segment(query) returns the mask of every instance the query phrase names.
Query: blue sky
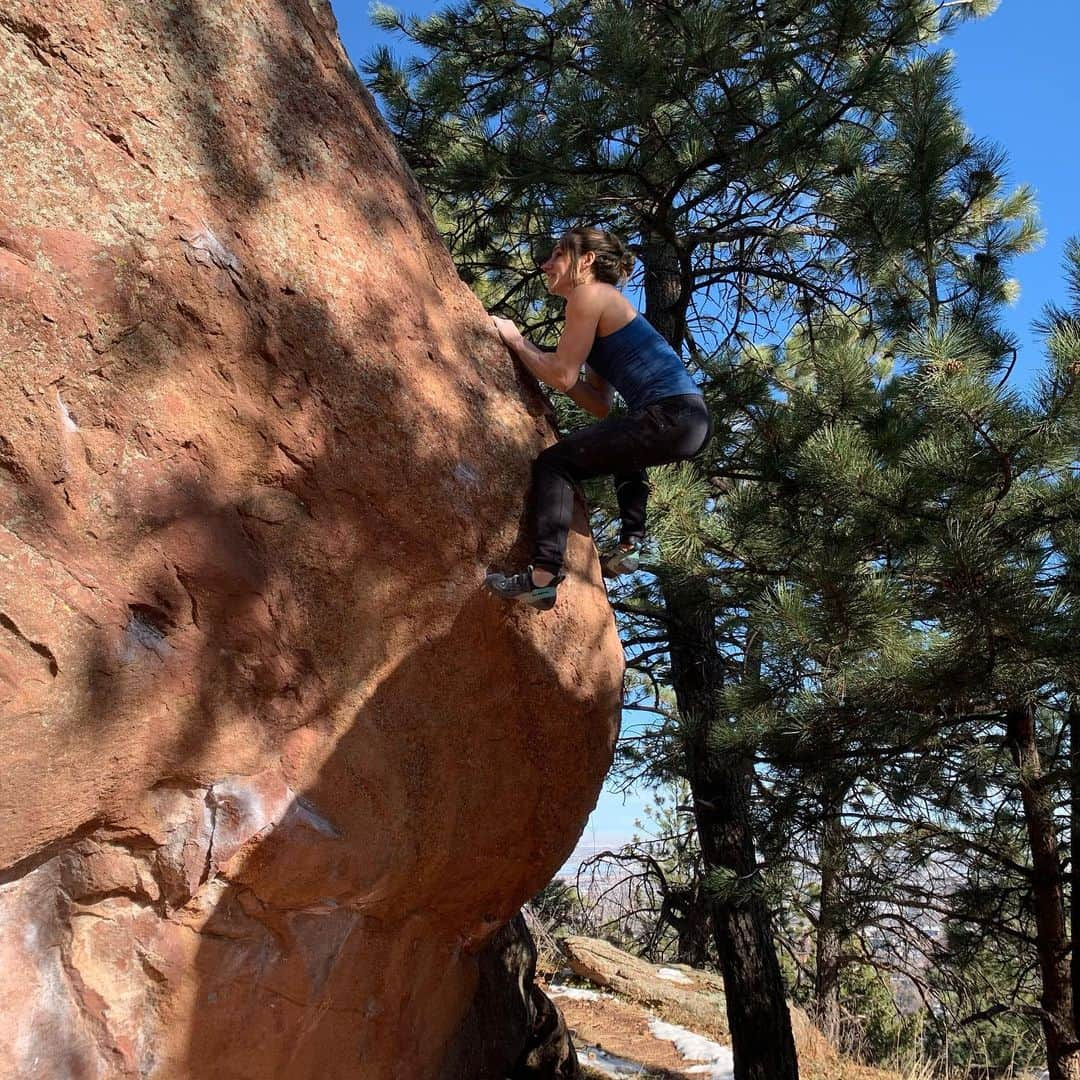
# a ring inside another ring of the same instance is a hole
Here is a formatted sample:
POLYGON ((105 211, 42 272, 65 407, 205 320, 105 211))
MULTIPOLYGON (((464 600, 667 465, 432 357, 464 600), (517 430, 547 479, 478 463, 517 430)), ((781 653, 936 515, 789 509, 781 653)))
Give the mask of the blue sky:
POLYGON ((1027 183, 1035 189, 1046 239, 1041 249, 1017 261, 1012 271, 1021 283, 1021 298, 1010 314, 1011 329, 1021 337, 1019 372, 1027 376, 1041 360, 1040 343, 1030 332, 1030 325, 1048 299, 1067 303, 1061 271, 1065 241, 1080 230, 1080 179, 1077 175, 1080 153, 1080 73, 1074 53, 1080 40, 1080 4, 1075 0, 1004 0, 992 16, 963 26, 949 41, 955 55, 961 105, 966 122, 975 135, 991 138, 1008 150, 1012 183, 1027 183))
MULTIPOLYGON (((1009 153, 1011 184, 1027 183, 1035 189, 1046 240, 1041 248, 1016 262, 1011 271, 1021 284, 1020 300, 1009 312, 1008 325, 1020 337, 1018 383, 1024 386, 1041 362, 1040 346, 1030 327, 1048 300, 1067 302, 1061 271, 1065 240, 1080 232, 1080 71, 1075 56, 1080 39, 1080 0, 1004 0, 993 16, 964 25, 947 43, 954 52, 960 102, 967 126, 976 136, 994 139, 1009 153)), ((635 817, 641 817, 641 803, 605 792, 582 838, 582 846, 610 846, 630 837, 635 817)), ((371 26, 367 3, 342 0, 333 4, 345 48, 357 66, 377 43, 386 43, 400 53, 403 43, 371 26)), ((406 14, 423 15, 444 5, 403 1, 392 5, 406 14)))

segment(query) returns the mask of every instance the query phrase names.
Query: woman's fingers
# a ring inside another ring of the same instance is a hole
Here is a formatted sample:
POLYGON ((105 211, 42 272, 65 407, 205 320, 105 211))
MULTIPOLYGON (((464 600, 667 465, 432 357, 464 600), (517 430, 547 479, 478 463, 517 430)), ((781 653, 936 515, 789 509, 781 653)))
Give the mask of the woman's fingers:
POLYGON ((492 322, 499 334, 505 344, 512 345, 520 335, 516 325, 510 320, 494 316, 492 316, 492 322))

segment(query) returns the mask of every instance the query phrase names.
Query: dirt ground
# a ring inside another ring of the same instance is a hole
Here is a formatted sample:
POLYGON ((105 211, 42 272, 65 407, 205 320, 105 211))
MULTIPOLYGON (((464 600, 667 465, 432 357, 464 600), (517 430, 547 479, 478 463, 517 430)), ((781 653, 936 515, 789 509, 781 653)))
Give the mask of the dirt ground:
POLYGON ((684 1069, 690 1064, 677 1052, 672 1043, 655 1037, 648 1028, 649 1014, 637 1006, 615 999, 603 999, 595 1001, 575 1000, 560 996, 554 998, 571 1030, 582 1066, 589 1067, 589 1055, 586 1045, 595 1046, 610 1054, 642 1065, 642 1077, 652 1077, 661 1080, 696 1080, 684 1069))
MULTIPOLYGON (((611 1055, 640 1065, 639 1080, 700 1080, 701 1074, 688 1071, 698 1062, 685 1060, 670 1041, 657 1038, 649 1029, 649 1019, 655 1015, 724 1044, 730 1044, 721 1027, 709 1032, 668 1011, 662 1015, 616 997, 603 997, 597 1000, 580 1000, 559 995, 556 988, 553 999, 563 1014, 572 1033, 579 1058, 587 1077, 606 1078, 609 1074, 597 1070, 595 1056, 590 1060, 591 1046, 611 1055)), ((838 1057, 816 1032, 803 1031, 800 1024, 797 1040, 799 1047, 800 1075, 806 1080, 900 1080, 895 1074, 861 1066, 838 1057)))

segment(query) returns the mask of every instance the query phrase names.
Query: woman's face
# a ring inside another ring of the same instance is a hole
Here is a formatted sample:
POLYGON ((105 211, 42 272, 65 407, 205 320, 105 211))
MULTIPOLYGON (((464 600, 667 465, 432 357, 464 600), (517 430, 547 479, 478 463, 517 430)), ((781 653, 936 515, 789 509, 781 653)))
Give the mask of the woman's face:
POLYGON ((546 278, 547 290, 554 295, 567 296, 574 285, 571 275, 571 265, 569 253, 556 244, 547 260, 540 267, 546 278))
POLYGON ((576 285, 591 278, 590 267, 594 258, 592 252, 585 252, 578 258, 578 278, 574 279, 569 252, 556 245, 551 254, 540 268, 545 275, 548 290, 551 294, 567 297, 576 285))

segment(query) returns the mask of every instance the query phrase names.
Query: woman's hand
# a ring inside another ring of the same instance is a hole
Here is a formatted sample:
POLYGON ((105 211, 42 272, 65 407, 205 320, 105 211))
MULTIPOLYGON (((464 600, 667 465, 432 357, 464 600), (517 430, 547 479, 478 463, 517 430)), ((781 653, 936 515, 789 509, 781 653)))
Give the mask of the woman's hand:
POLYGON ((505 345, 512 350, 516 351, 523 341, 523 336, 512 320, 492 316, 492 322, 505 345))

